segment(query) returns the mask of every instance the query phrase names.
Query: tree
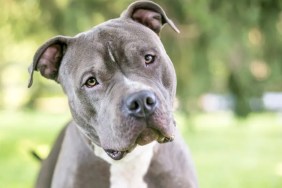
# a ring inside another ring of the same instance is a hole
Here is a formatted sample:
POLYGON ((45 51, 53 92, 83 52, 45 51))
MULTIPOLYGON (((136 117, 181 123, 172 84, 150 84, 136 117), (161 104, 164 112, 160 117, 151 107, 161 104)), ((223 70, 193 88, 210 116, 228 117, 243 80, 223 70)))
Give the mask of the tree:
MULTIPOLYGON (((282 91, 281 77, 282 63, 282 18, 281 14, 282 6, 282 1, 276 0, 240 0, 236 1, 214 0, 199 0, 195 1, 181 0, 156 0, 166 11, 169 16, 181 30, 180 36, 167 28, 161 33, 161 38, 176 68, 178 79, 178 96, 181 101, 181 109, 187 112, 198 110, 196 99, 201 95, 208 92, 233 95, 236 100, 236 104, 234 108, 235 113, 240 116, 247 116, 252 109, 249 103, 251 97, 260 97, 264 91, 282 91)), ((55 0, 43 1, 0 0, 3 8, 0 14, 0 45, 1 49, 0 56, 0 70, 1 76, 6 70, 7 64, 20 64, 27 67, 31 62, 32 56, 39 45, 49 38, 58 34, 72 36, 108 19, 117 17, 131 1, 127 0, 112 1, 108 0, 85 0, 81 1, 69 0, 59 1, 55 0)), ((42 81, 43 85, 38 86, 33 89, 34 94, 27 95, 28 103, 33 105, 35 98, 49 91, 53 87, 53 83, 42 81)), ((0 97, 7 86, 5 78, 0 77, 0 97)), ((27 72, 20 72, 24 74, 27 78, 27 72)))

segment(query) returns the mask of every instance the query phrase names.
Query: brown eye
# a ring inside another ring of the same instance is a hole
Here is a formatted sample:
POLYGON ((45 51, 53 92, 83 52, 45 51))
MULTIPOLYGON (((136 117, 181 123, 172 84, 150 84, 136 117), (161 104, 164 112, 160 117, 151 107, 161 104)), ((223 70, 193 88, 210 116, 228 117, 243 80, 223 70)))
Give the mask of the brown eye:
POLYGON ((154 62, 155 60, 155 56, 150 54, 146 54, 148 55, 145 55, 144 60, 145 58, 145 64, 150 64, 154 62))
POLYGON ((86 87, 90 88, 96 86, 98 83, 96 79, 97 78, 91 77, 86 81, 86 84, 85 82, 86 87))

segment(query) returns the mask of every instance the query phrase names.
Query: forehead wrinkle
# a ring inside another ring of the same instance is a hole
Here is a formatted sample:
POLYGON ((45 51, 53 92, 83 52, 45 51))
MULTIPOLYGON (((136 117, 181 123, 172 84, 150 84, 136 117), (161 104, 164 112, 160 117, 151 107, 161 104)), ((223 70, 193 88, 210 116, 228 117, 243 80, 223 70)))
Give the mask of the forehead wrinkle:
POLYGON ((113 62, 111 63, 117 63, 116 59, 115 58, 114 54, 112 50, 111 42, 109 40, 106 44, 107 48, 107 51, 111 61, 113 62))

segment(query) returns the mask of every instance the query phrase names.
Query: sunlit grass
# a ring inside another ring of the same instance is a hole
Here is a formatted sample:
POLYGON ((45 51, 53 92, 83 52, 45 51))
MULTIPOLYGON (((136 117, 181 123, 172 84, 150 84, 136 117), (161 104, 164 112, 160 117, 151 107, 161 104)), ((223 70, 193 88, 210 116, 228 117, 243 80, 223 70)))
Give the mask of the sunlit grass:
MULTIPOLYGON (((230 113, 214 114, 207 114, 193 115, 187 119, 181 113, 177 113, 178 128, 182 131, 186 141, 189 145, 193 155, 198 173, 201 188, 275 188, 282 187, 282 116, 275 114, 256 114, 252 115, 247 119, 236 119, 230 113)), ((17 188, 28 188, 33 186, 39 167, 39 163, 30 155, 29 151, 35 149, 42 156, 46 156, 54 139, 62 127, 69 119, 70 115, 54 114, 39 112, 0 112, 0 187, 17 188)))
POLYGON ((282 161, 282 152, 281 148, 282 142, 282 116, 275 114, 261 114, 251 115, 248 119, 242 120, 235 119, 231 114, 223 114, 215 114, 197 115, 192 117, 190 122, 193 127, 193 132, 187 131, 190 129, 186 126, 187 121, 180 121, 181 127, 187 142, 190 145, 197 168, 199 176, 200 184, 202 188, 224 187, 233 188, 275 188, 282 187, 281 165, 282 161))
POLYGON ((39 151, 41 155, 45 155, 49 152, 50 146, 56 135, 64 124, 69 120, 68 115, 25 112, 0 112, 0 180, 0 187, 15 188, 28 188, 33 186, 40 163, 34 159, 30 153, 31 150, 35 150, 39 151))

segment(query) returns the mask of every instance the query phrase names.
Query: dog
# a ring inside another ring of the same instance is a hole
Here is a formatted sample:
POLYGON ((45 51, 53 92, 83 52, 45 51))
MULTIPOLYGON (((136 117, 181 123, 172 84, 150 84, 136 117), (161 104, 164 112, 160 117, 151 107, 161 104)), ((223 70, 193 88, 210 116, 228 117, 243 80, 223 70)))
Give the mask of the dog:
POLYGON ((177 28, 158 4, 150 1, 136 1, 128 6, 119 18, 109 20, 73 37, 59 36, 50 39, 39 48, 34 56, 33 63, 29 68, 30 76, 28 87, 32 85, 34 71, 39 71, 42 76, 60 83, 67 97, 73 119, 60 133, 48 157, 43 162, 36 184, 37 188, 134 188, 194 188, 198 187, 197 179, 191 155, 177 130, 172 110, 176 91, 176 77, 174 67, 161 42, 159 35, 164 24, 168 24, 174 31, 179 32, 177 28))

